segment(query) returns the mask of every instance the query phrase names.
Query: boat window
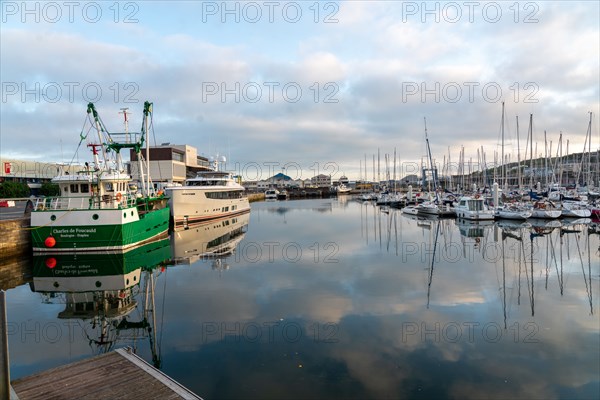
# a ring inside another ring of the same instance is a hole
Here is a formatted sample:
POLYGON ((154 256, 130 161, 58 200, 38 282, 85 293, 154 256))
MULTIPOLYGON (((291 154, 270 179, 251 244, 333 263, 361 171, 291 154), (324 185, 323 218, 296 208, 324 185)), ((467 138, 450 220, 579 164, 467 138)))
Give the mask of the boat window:
POLYGON ((81 184, 81 193, 89 193, 89 184, 81 184))
POLYGON ((76 184, 71 184, 70 187, 71 193, 78 193, 79 191, 78 185, 76 184))
POLYGON ((220 192, 206 192, 206 197, 210 199, 237 199, 242 198, 242 191, 222 191, 220 192))
POLYGON ((64 186, 63 189, 64 192, 67 193, 69 192, 69 190, 68 186, 64 186))
POLYGON ((105 191, 113 191, 113 186, 111 182, 107 182, 109 183, 105 183, 105 191))

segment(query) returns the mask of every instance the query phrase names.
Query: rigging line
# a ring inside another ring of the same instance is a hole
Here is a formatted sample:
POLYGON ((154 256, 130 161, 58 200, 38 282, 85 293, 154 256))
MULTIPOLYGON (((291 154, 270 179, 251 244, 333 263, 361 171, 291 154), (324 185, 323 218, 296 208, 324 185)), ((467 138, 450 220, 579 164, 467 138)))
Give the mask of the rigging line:
MULTIPOLYGON (((157 144, 154 127, 153 122, 153 112, 150 112, 150 129, 151 129, 154 142, 155 147, 157 144)), ((159 178, 162 182, 162 176, 161 163, 158 163, 159 178)))
POLYGON ((40 228, 45 227, 57 222, 68 214, 75 210, 76 209, 70 209, 72 210, 67 210, 64 214, 56 219, 56 220, 48 222, 48 223, 43 225, 32 227, 21 227, 18 229, 28 231, 36 230, 40 228))

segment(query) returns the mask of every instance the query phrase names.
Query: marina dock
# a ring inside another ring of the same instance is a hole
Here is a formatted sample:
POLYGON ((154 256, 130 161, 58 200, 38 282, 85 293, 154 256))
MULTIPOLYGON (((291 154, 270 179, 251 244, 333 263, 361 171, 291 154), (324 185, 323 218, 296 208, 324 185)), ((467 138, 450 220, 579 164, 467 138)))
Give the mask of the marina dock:
POLYGON ((121 348, 109 353, 55 368, 33 375, 15 380, 11 384, 19 400, 41 399, 45 400, 54 399, 92 399, 96 400, 109 399, 202 399, 174 380, 150 365, 132 352, 130 348, 121 348))

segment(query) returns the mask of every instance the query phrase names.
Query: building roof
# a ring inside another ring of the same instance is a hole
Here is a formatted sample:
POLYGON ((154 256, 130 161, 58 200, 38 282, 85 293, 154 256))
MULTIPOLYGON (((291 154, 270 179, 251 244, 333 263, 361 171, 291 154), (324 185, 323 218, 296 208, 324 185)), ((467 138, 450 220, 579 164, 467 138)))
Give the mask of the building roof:
POLYGON ((282 173, 278 173, 267 180, 282 180, 287 181, 292 180, 292 178, 282 173))

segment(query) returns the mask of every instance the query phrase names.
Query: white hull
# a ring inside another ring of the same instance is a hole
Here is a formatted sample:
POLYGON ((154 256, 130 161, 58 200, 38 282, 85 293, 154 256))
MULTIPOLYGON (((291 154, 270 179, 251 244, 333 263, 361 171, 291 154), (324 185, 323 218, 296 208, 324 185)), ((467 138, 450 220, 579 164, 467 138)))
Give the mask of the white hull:
POLYGON ((589 218, 591 215, 591 210, 585 209, 563 209, 562 212, 561 216, 563 217, 572 218, 589 218))
POLYGON ((490 221, 495 219, 495 214, 491 211, 472 211, 455 208, 455 211, 458 218, 461 218, 474 221, 490 221))
POLYGON ((501 219, 520 220, 525 220, 530 217, 531 217, 532 213, 531 211, 521 211, 501 210, 497 210, 496 213, 496 217, 501 219))
POLYGON ((555 219, 560 217, 563 211, 559 210, 546 210, 534 209, 532 212, 531 218, 551 219, 555 219))
POLYGON ((466 196, 460 198, 458 204, 454 208, 455 213, 458 218, 461 218, 474 221, 479 221, 494 220, 495 216, 494 212, 487 207, 484 200, 479 197, 474 198, 466 196))
POLYGON ((233 190, 229 187, 221 186, 208 187, 192 186, 167 188, 172 215, 175 227, 206 221, 213 219, 237 215, 249 211, 250 209, 248 198, 242 190, 233 190))
POLYGON ((416 207, 414 206, 407 206, 402 209, 402 213, 410 215, 417 215, 418 213, 418 211, 416 207))
POLYGON ((584 205, 576 202, 563 202, 562 207, 562 216, 570 218, 589 218, 592 214, 591 210, 584 205))

